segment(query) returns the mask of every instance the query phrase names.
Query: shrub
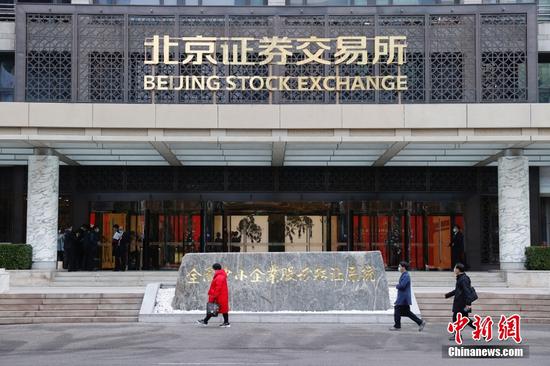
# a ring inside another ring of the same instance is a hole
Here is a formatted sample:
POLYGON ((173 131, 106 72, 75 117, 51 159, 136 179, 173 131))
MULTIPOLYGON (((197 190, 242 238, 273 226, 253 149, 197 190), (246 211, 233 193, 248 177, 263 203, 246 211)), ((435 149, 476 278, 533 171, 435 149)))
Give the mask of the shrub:
POLYGON ((526 269, 531 270, 550 270, 550 247, 536 246, 531 246, 526 248, 526 261, 525 265, 526 269))
POLYGON ((13 269, 30 269, 32 265, 32 246, 27 244, 22 244, 0 243, 0 268, 13 269))

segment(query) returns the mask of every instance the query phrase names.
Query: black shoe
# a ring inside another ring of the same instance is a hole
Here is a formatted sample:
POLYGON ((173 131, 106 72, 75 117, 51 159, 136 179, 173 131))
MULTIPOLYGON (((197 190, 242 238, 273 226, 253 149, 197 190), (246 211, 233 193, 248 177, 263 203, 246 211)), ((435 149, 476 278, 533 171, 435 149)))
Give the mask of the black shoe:
POLYGON ((224 328, 228 328, 230 327, 230 323, 225 323, 225 322, 219 325, 219 326, 224 328))
POLYGON ((198 320, 197 319, 197 324, 204 326, 207 326, 207 322, 206 322, 202 319, 198 320))
POLYGON ((426 321, 422 320, 422 322, 419 326, 419 332, 423 331, 424 328, 426 324, 426 321))

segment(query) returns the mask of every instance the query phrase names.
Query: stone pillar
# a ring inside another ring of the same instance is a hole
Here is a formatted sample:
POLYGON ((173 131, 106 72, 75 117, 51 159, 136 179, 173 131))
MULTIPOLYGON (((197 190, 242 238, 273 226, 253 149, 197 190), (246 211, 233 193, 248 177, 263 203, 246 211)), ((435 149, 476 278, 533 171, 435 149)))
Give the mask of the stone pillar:
POLYGON ((503 270, 524 269, 525 255, 525 248, 530 246, 530 217, 529 194, 529 166, 527 157, 521 156, 521 152, 515 151, 510 151, 498 160, 498 199, 499 221, 499 242, 500 268, 503 270))
POLYGON ((57 261, 58 204, 59 180, 59 160, 57 156, 42 154, 51 154, 51 152, 47 151, 37 151, 34 155, 29 157, 28 166, 27 222, 26 242, 32 246, 33 250, 33 269, 55 269, 57 261))

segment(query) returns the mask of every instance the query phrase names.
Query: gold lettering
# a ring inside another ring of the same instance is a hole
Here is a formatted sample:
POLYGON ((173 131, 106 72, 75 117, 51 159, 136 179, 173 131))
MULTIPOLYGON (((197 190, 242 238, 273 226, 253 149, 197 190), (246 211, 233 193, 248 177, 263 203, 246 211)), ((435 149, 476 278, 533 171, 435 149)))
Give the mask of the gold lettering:
POLYGON ((327 273, 326 269, 320 268, 322 267, 317 267, 314 271, 314 279, 317 280, 327 280, 328 277, 327 276, 326 271, 327 273))
POLYGON ((216 37, 206 37, 198 36, 196 37, 182 37, 182 39, 185 43, 184 46, 184 50, 186 57, 180 63, 185 64, 191 63, 194 65, 199 65, 203 64, 204 59, 208 60, 212 64, 217 64, 216 55, 215 57, 216 37))
POLYGON ((170 42, 170 36, 166 35, 164 35, 163 40, 163 63, 166 64, 178 64, 178 60, 170 60, 170 47, 177 47, 178 43, 176 42, 170 42))
POLYGON ((397 90, 401 91, 408 90, 407 81, 407 76, 402 75, 397 77, 397 90))
POLYGON ((297 274, 297 278, 301 281, 305 281, 309 280, 313 273, 313 271, 309 268, 307 267, 303 269, 297 274))
POLYGON ((250 276, 251 280, 250 282, 256 283, 258 282, 262 282, 265 275, 260 269, 256 268, 250 273, 249 278, 250 276))
POLYGON ((209 76, 206 82, 207 86, 207 89, 210 90, 216 91, 220 89, 220 82, 219 77, 215 76, 209 76))
POLYGON ((282 268, 281 271, 281 280, 285 282, 293 281, 297 281, 296 274, 294 271, 294 269, 291 265, 290 267, 282 268))
POLYGON ((331 76, 323 78, 323 88, 328 91, 334 91, 335 89, 334 83, 336 78, 331 76), (331 82, 333 82, 332 86, 330 86, 329 82, 333 81, 331 82))
POLYGON ((354 77, 353 80, 352 87, 351 85, 351 90, 364 90, 365 88, 363 81, 361 77, 354 77))
POLYGON ((146 39, 144 43, 144 58, 145 56, 144 64, 147 65, 157 65, 159 62, 159 56, 160 40, 158 35, 156 35, 150 40, 146 39), (148 54, 150 54, 152 58, 150 60, 146 58, 148 54), (148 53, 148 48, 152 48, 153 49, 149 52, 148 53))
POLYGON ((292 45, 291 40, 287 37, 263 37, 260 41, 259 48, 263 50, 259 52, 259 56, 263 56, 266 58, 258 64, 262 65, 269 64, 277 57, 278 61, 274 63, 277 65, 285 65, 287 62, 287 57, 293 54, 288 50, 292 49, 292 45))
POLYGON ((373 267, 369 265, 366 266, 361 269, 361 276, 363 281, 369 281, 374 282, 375 280, 375 272, 373 267))
POLYGON ((227 86, 228 84, 227 89, 228 91, 232 91, 236 90, 235 76, 229 76, 226 78, 227 86))
POLYGON ((243 280, 248 278, 248 276, 244 274, 244 270, 242 269, 241 268, 235 277, 236 280, 244 281, 243 280))
POLYGON ((195 267, 193 267, 190 272, 186 274, 186 282, 189 284, 198 284, 199 282, 199 277, 202 277, 202 275, 197 271, 195 267))
POLYGON ((330 61, 322 58, 325 51, 330 51, 330 45, 325 44, 330 42, 330 39, 326 38, 317 38, 316 36, 312 36, 307 38, 298 38, 297 41, 303 43, 299 45, 298 44, 297 49, 302 51, 305 57, 303 59, 296 62, 297 65, 302 65, 314 62, 326 65, 330 65, 330 61), (309 48, 313 42, 316 49, 312 52, 309 48))
POLYGON ((393 80, 395 78, 392 76, 386 76, 382 77, 382 89, 387 90, 394 90, 395 88, 395 84, 393 80))
POLYGON ((393 63, 397 52, 397 64, 401 66, 404 62, 405 56, 406 40, 406 36, 393 36, 387 37, 375 37, 374 54, 372 63, 375 64, 379 62, 383 56, 386 58, 386 64, 390 64, 393 63))
POLYGON ((350 64, 354 63, 358 59, 360 60, 356 63, 359 65, 363 65, 367 64, 368 60, 367 43, 367 38, 363 36, 348 36, 346 37, 337 37, 336 46, 337 51, 334 55, 336 65, 343 63, 350 64))
POLYGON ((272 284, 276 283, 279 276, 279 269, 276 265, 272 264, 271 264, 270 268, 267 270, 266 275, 267 282, 269 282, 272 284))
POLYGON ((360 278, 356 268, 357 267, 351 266, 347 268, 347 277, 349 281, 353 282, 357 282, 359 279, 360 278))
POLYGON ((339 90, 349 90, 350 88, 350 82, 349 77, 338 77, 336 80, 336 89, 339 90), (341 88, 345 85, 345 89, 341 88))
POLYGON ((144 90, 154 90, 156 85, 155 84, 155 77, 151 75, 144 75, 144 90))
POLYGON ((168 83, 167 76, 157 76, 157 90, 168 90, 168 83))
POLYGON ((331 281, 344 281, 344 275, 338 267, 331 267, 331 281))

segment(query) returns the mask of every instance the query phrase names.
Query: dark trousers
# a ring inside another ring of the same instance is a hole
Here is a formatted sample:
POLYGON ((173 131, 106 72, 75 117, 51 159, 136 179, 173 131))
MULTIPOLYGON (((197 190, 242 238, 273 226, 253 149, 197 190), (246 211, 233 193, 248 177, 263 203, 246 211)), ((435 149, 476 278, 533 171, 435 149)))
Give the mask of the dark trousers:
POLYGON ((67 269, 70 271, 77 271, 79 268, 79 261, 78 252, 76 248, 65 248, 65 251, 68 262, 67 265, 67 269))
POLYGON ((94 269, 95 263, 95 252, 94 247, 89 246, 84 248, 84 252, 83 267, 85 270, 90 271, 94 269))
POLYGON ((473 324, 473 323, 472 319, 469 318, 469 314, 466 312, 462 311, 460 312, 453 312, 453 316, 452 318, 453 322, 456 322, 457 318, 457 314, 460 313, 463 315, 461 316, 468 318, 468 323, 467 325, 473 329, 475 329, 475 327, 473 324))
POLYGON ((126 270, 127 262, 127 249, 126 245, 120 244, 114 248, 115 264, 115 271, 124 271, 126 270))
MULTIPOLYGON (((224 323, 229 323, 229 318, 228 313, 223 313, 224 323)), ((212 317, 212 315, 211 314, 207 314, 204 320, 204 323, 207 324, 208 322, 212 317)))
POLYGON ((394 308, 394 327, 397 328, 401 328, 401 317, 404 316, 409 318, 414 321, 419 326, 422 322, 422 320, 415 315, 415 314, 411 312, 410 307, 410 305, 395 305, 394 308))

